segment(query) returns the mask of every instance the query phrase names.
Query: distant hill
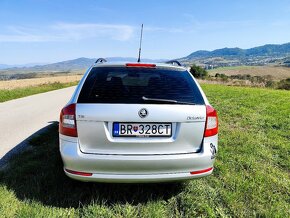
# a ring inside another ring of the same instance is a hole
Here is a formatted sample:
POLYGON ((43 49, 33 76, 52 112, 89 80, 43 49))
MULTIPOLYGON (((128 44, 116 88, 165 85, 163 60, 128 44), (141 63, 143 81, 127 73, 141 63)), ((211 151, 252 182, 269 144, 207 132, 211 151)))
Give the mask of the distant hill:
POLYGON ((50 71, 64 71, 77 70, 86 68, 94 63, 95 59, 85 58, 79 58, 77 59, 64 61, 55 63, 42 65, 38 65, 26 67, 14 67, 5 69, 5 71, 50 71))
POLYGON ((290 56, 290 43, 286 43, 281 45, 269 44, 265 45, 248 49, 234 48, 226 48, 218 49, 211 51, 200 50, 192 53, 189 55, 183 58, 184 59, 196 59, 200 58, 221 57, 234 57, 239 58, 263 56, 265 57, 269 56, 276 57, 290 56))
POLYGON ((10 65, 4 64, 0 64, 0 69, 5 69, 11 67, 10 65))
POLYGON ((185 57, 178 59, 179 61, 188 66, 195 64, 203 67, 207 69, 211 69, 219 67, 237 66, 241 66, 245 65, 250 66, 266 66, 264 65, 279 66, 290 67, 290 61, 289 63, 290 53, 290 43, 286 43, 284 44, 269 44, 252 48, 247 49, 235 48, 225 48, 217 49, 212 51, 200 50, 192 53, 185 57))
POLYGON ((29 63, 27 64, 22 64, 12 65, 4 64, 0 64, 0 70, 3 69, 13 68, 17 68, 32 67, 38 65, 44 65, 48 63, 29 63))
MULTIPOLYGON (((28 67, 12 67, 8 68, 6 67, 10 65, 3 65, 2 69, 4 69, 7 71, 37 71, 63 71, 80 70, 85 69, 91 66, 96 60, 96 59, 82 57, 76 59, 59 62, 50 64, 32 66, 28 67)), ((110 61, 114 62, 123 61, 136 62, 137 58, 127 57, 108 57, 107 60, 110 61)), ((152 59, 142 59, 143 62, 158 62, 167 61, 164 59, 160 59, 156 60, 152 59)), ((0 67, 1 69, 1 64, 0 67)))
MULTIPOLYGON (((125 61, 132 62, 136 62, 137 60, 137 58, 129 57, 108 57, 106 58, 108 61, 117 62, 121 61, 124 62, 122 61, 127 62, 125 61)), ((163 62, 168 61, 168 59, 155 59, 141 58, 141 61, 144 62, 154 62, 152 63, 163 62)))
MULTIPOLYGON (((194 52, 185 57, 177 59, 188 66, 194 63, 203 66, 208 69, 219 67, 249 65, 255 65, 259 66, 268 65, 290 66, 290 43, 280 44, 281 45, 269 44, 248 49, 234 48, 222 48, 211 51, 201 50, 194 52)), ((86 69, 94 63, 96 59, 94 58, 88 58, 83 57, 75 59, 49 64, 39 64, 35 66, 31 64, 19 66, 15 65, 15 66, 0 64, 1 73, 19 73, 36 72, 34 73, 43 72, 66 72, 86 69)), ((137 58, 129 57, 107 57, 106 60, 116 62, 121 61, 136 62, 137 58)), ((142 59, 142 62, 165 62, 167 59, 142 59)))

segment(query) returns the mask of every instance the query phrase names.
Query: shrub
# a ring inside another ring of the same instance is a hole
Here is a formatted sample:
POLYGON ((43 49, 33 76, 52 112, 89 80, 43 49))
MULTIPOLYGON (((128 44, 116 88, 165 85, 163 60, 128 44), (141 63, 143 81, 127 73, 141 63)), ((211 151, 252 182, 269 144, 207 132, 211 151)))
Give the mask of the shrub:
POLYGON ((271 88, 275 88, 277 84, 275 84, 277 83, 272 80, 268 80, 265 84, 265 87, 271 88))
POLYGON ((278 83, 278 89, 281 89, 290 90, 290 78, 289 78, 282 80, 279 82, 278 83))
POLYGON ((203 68, 199 66, 195 65, 192 65, 190 69, 190 73, 196 78, 204 78, 208 76, 208 72, 203 68))
POLYGON ((253 83, 264 83, 265 81, 265 79, 263 77, 259 76, 252 76, 254 77, 249 77, 249 80, 253 83))

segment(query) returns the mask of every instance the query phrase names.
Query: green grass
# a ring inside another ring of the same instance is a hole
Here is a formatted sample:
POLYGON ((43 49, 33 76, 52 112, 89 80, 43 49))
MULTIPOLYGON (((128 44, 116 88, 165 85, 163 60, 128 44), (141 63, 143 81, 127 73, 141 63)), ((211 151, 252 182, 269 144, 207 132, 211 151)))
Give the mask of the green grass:
POLYGON ((290 92, 286 91, 252 88, 230 87, 219 85, 203 85, 203 88, 212 104, 216 107, 219 113, 220 130, 219 151, 213 175, 203 178, 182 183, 162 184, 113 184, 83 183, 71 180, 65 176, 62 170, 62 164, 58 149, 57 124, 52 125, 48 132, 33 139, 29 148, 11 161, 9 167, 0 173, 0 216, 9 217, 109 217, 247 217, 290 217, 290 178, 289 174, 290 164, 290 92))
POLYGON ((8 90, 0 90, 0 102, 4 102, 10 100, 19 98, 36 94, 50 91, 54 90, 68 87, 73 86, 78 84, 78 82, 62 83, 58 83, 57 81, 56 83, 44 84, 45 85, 34 86, 23 88, 19 88, 8 90))

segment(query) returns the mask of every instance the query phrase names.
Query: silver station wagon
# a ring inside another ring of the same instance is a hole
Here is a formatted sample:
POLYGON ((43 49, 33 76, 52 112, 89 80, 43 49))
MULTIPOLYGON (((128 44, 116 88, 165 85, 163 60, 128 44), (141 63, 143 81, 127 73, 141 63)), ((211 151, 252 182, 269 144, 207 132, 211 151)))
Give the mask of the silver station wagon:
POLYGON ((218 146, 218 123, 217 112, 209 103, 205 95, 197 82, 187 69, 183 67, 176 60, 165 64, 137 63, 110 63, 100 58, 85 74, 67 105, 62 110, 60 116, 59 129, 60 151, 66 175, 74 179, 84 181, 131 183, 138 182, 152 182, 175 181, 197 178, 209 175, 213 172, 213 166, 218 146))

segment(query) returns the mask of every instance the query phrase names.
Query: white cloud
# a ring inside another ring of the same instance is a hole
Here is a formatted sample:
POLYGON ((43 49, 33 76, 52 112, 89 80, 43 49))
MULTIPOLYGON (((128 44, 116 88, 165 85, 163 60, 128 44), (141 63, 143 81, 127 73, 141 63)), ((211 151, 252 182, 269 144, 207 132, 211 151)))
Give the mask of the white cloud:
POLYGON ((116 25, 106 24, 84 23, 76 24, 68 23, 59 23, 51 27, 57 31, 61 32, 67 36, 69 38, 74 40, 78 40, 86 38, 105 37, 109 37, 116 40, 124 41, 128 40, 132 37, 134 29, 134 27, 127 25, 116 25))
POLYGON ((220 30, 224 30, 231 29, 236 27, 247 28, 258 26, 262 24, 263 22, 259 20, 202 20, 202 21, 197 19, 194 15, 186 13, 182 14, 182 15, 185 19, 185 25, 184 25, 187 29, 189 31, 195 31, 193 32, 199 31, 203 31, 211 29, 220 30))
POLYGON ((16 26, 12 26, 6 27, 5 33, 0 33, 0 42, 38 42, 61 41, 71 41, 82 40, 92 38, 101 38, 99 37, 114 39, 112 40, 127 41, 133 37, 134 30, 134 26, 124 25, 101 24, 95 23, 58 23, 53 25, 45 27, 37 27, 31 28, 16 26))
POLYGON ((285 28, 289 29, 290 25, 290 23, 287 19, 286 21, 284 20, 275 20, 277 21, 273 21, 269 23, 271 26, 281 28, 285 28))
MULTIPOLYGON (((42 42, 73 41, 77 41, 89 39, 105 38, 120 41, 127 41, 139 36, 140 27, 128 25, 111 24, 93 23, 72 23, 61 22, 46 26, 31 27, 25 26, 5 26, 7 27, 0 30, 0 42, 42 42)), ((184 28, 149 26, 144 26, 144 31, 157 32, 162 32, 168 34, 184 33, 184 32, 188 31, 188 28, 184 28)))
POLYGON ((185 29, 179 28, 173 28, 157 27, 150 26, 148 27, 144 27, 144 31, 153 31, 153 32, 157 31, 161 32, 174 33, 181 33, 185 32, 185 29))

